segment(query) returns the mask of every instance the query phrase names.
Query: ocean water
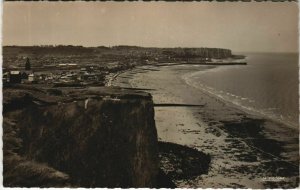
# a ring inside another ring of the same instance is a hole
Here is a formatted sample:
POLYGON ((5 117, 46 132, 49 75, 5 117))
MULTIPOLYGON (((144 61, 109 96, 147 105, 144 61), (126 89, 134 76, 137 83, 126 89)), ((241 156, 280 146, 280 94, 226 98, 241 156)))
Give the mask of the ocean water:
POLYGON ((224 66, 220 66, 203 71, 198 71, 191 73, 184 77, 184 78, 188 84, 214 95, 250 111, 281 121, 291 126, 296 127, 300 126, 298 118, 299 114, 298 84, 298 54, 288 53, 241 53, 247 56, 246 60, 249 65, 224 66))

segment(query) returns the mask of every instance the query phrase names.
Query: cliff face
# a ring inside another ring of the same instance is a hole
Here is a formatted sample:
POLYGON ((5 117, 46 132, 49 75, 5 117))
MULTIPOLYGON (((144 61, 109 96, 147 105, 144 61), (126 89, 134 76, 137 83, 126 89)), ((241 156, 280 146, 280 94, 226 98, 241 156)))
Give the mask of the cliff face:
MULTIPOLYGON (((17 154, 25 158, 29 161, 34 161, 38 163, 43 163, 52 168, 69 176, 68 182, 70 186, 91 187, 156 187, 156 180, 158 172, 157 136, 154 119, 154 110, 151 96, 145 93, 128 91, 117 89, 102 88, 98 88, 81 90, 62 90, 62 96, 58 96, 46 95, 42 92, 36 93, 32 93, 28 95, 29 91, 23 90, 18 92, 18 99, 26 98, 27 105, 16 113, 12 114, 11 98, 3 102, 9 112, 5 113, 4 120, 13 117, 17 121, 16 125, 19 131, 16 135, 22 142, 17 154), (27 102, 32 100, 32 104, 27 102)), ((4 174, 4 182, 8 180, 4 174)))
POLYGON ((227 49, 217 48, 165 48, 164 50, 163 48, 163 53, 170 56, 174 57, 189 58, 218 58, 216 59, 227 58, 232 57, 232 53, 231 50, 227 49))

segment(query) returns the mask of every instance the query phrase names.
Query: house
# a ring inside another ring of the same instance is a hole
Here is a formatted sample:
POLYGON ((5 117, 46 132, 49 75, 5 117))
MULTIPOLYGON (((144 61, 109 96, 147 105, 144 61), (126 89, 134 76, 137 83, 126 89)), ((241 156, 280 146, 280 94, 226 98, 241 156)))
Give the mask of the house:
POLYGON ((19 71, 10 71, 9 76, 9 82, 12 83, 21 83, 22 75, 21 77, 21 72, 19 71))
POLYGON ((9 82, 9 72, 3 72, 3 79, 2 77, 3 83, 5 83, 9 82))
POLYGON ((34 82, 35 80, 35 75, 32 73, 28 75, 28 81, 30 82, 34 82))

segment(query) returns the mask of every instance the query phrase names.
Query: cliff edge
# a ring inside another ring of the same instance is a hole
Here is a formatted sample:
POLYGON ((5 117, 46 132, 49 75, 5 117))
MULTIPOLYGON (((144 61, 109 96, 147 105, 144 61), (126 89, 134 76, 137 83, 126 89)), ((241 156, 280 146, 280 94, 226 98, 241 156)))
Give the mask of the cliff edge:
POLYGON ((18 85, 3 89, 3 113, 4 119, 3 126, 4 156, 3 167, 4 186, 9 187, 99 187, 157 187, 157 178, 159 171, 157 132, 155 127, 153 103, 151 95, 147 93, 117 88, 98 87, 82 88, 69 88, 53 89, 44 87, 39 89, 23 85, 18 85))

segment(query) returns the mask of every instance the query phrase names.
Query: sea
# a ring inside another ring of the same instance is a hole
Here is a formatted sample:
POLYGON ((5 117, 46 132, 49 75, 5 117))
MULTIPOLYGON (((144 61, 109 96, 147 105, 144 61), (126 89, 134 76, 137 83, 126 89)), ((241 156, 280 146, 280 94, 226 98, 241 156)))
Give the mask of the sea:
POLYGON ((259 114, 284 123, 295 128, 299 126, 299 97, 298 54, 296 53, 250 53, 240 52, 235 54, 241 54, 246 56, 247 65, 219 66, 204 70, 193 72, 186 76, 184 78, 187 83, 208 93, 240 107, 251 112, 259 114))

